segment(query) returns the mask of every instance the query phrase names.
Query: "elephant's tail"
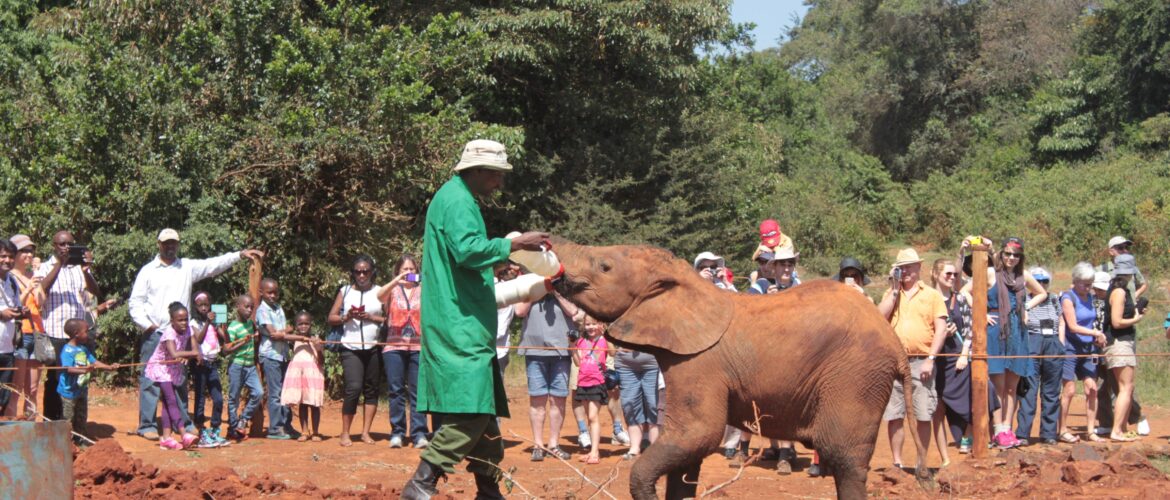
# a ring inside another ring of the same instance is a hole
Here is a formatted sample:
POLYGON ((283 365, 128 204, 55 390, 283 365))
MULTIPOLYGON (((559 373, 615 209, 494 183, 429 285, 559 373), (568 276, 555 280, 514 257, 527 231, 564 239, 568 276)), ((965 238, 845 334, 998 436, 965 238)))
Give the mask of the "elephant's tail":
POLYGON ((917 429, 918 420, 915 414, 912 393, 914 375, 907 357, 901 356, 899 366, 899 374, 902 379, 904 400, 908 422, 905 428, 905 433, 911 436, 917 451, 917 460, 915 474, 919 480, 927 479, 929 475, 929 470, 926 465, 927 445, 919 438, 917 429))

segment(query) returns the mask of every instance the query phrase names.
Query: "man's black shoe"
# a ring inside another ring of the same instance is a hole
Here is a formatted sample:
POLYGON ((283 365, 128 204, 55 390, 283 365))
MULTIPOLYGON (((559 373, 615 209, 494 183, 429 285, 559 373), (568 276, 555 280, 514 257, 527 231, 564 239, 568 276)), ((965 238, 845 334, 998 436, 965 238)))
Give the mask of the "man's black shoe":
POLYGON ((402 499, 409 500, 428 500, 438 493, 436 486, 439 479, 446 476, 444 471, 439 467, 432 464, 425 460, 420 460, 420 463, 414 474, 404 487, 401 496, 402 499))

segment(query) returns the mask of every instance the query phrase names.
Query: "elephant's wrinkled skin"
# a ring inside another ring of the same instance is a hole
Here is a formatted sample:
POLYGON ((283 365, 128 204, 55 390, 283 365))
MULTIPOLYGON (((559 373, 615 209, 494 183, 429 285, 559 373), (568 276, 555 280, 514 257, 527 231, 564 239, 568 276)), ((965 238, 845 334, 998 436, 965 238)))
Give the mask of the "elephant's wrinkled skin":
MULTIPOLYGON (((905 354, 890 325, 866 298, 846 286, 830 281, 813 281, 775 295, 755 296, 722 291, 697 275, 690 265, 664 250, 645 246, 588 247, 558 240, 556 249, 566 273, 557 286, 561 294, 600 320, 611 323, 606 336, 617 345, 655 354, 667 383, 664 431, 659 441, 644 452, 631 468, 630 491, 635 499, 656 498, 655 481, 664 474, 668 475, 666 498, 694 497, 702 459, 718 449, 725 424, 744 427, 755 419, 753 403, 759 406, 761 435, 772 438, 798 441, 819 451, 822 462, 832 468, 839 498, 862 499, 866 497, 865 482, 882 415, 897 376, 910 388, 910 372, 905 354)), ((925 455, 922 442, 917 444, 920 458, 925 455)))

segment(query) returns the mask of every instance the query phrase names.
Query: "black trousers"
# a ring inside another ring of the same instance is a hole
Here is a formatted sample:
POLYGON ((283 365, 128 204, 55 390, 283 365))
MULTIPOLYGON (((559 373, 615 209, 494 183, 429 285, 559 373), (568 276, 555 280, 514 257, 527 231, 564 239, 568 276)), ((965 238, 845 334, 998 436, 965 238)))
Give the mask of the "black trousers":
POLYGON ((351 350, 343 348, 340 354, 340 359, 343 370, 344 387, 343 406, 343 415, 355 415, 359 401, 364 399, 364 404, 377 404, 380 391, 380 385, 384 375, 381 365, 381 355, 379 348, 363 350, 351 350))
MULTIPOLYGON (((41 408, 41 412, 44 417, 49 420, 61 420, 63 417, 63 405, 58 390, 59 379, 65 370, 53 369, 53 370, 43 370, 45 382, 43 390, 43 403, 41 408)), ((61 339, 50 337, 50 340, 57 358, 53 363, 44 365, 58 367, 61 365, 60 360, 60 355, 63 348, 68 342, 68 339, 61 339)))

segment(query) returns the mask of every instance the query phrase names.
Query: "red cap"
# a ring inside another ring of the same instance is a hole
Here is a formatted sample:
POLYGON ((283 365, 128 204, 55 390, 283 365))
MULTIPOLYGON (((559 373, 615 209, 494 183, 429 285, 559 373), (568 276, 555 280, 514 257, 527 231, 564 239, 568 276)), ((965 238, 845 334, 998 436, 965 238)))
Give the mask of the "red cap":
POLYGON ((779 225, 775 220, 770 219, 762 221, 759 227, 761 242, 768 247, 775 247, 780 244, 781 233, 779 225))

